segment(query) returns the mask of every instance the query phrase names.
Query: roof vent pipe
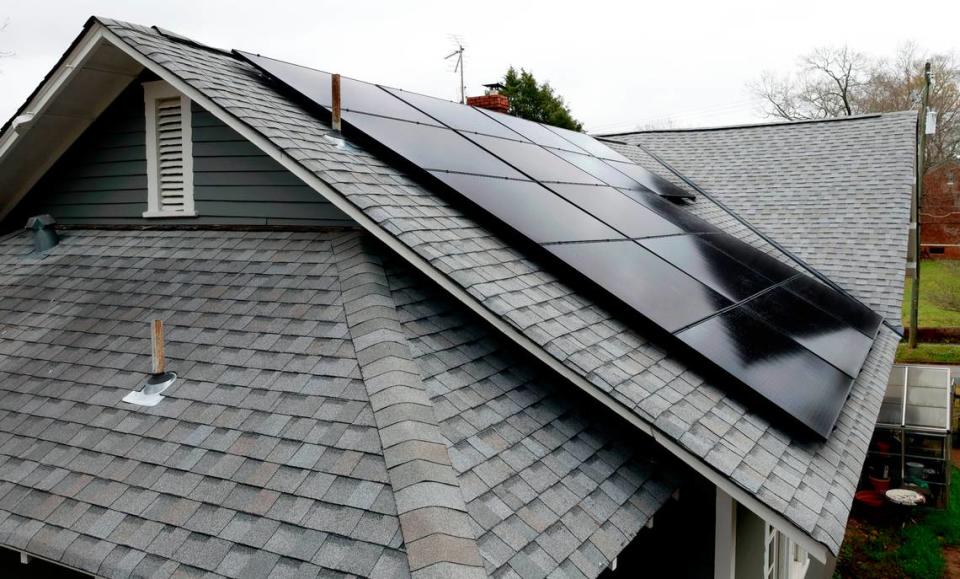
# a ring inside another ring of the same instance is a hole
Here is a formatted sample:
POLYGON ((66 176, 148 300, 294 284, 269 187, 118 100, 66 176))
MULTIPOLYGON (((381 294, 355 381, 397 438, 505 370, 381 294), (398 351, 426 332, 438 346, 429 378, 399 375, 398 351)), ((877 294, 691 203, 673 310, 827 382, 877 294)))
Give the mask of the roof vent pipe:
POLYGON ((59 243, 59 237, 54 227, 56 223, 53 217, 48 214, 34 216, 29 218, 24 229, 32 230, 32 237, 35 250, 39 252, 45 251, 55 246, 59 243))
POLYGON ((151 327, 152 364, 152 373, 141 386, 140 390, 131 392, 123 397, 123 401, 132 404, 149 407, 155 406, 165 398, 161 394, 176 380, 177 376, 174 372, 165 371, 164 341, 163 334, 163 320, 153 320, 151 327))

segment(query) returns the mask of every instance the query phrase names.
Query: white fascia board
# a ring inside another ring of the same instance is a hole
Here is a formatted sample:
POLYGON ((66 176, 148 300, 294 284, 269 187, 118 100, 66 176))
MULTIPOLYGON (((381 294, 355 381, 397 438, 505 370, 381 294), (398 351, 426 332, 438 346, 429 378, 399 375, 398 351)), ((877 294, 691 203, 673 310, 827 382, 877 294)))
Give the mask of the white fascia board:
MULTIPOLYGON (((0 166, 13 149, 47 113, 47 110, 62 92, 70 80, 83 69, 84 65, 104 38, 105 29, 100 23, 94 23, 77 43, 60 65, 41 86, 37 93, 26 104, 19 116, 24 118, 24 122, 11 124, 0 137, 0 166)), ((65 130, 59 142, 47 145, 49 153, 45 161, 36 167, 31 175, 16 186, 7 199, 0 199, 0 220, 4 219, 34 185, 50 168, 89 125, 116 96, 104 90, 102 96, 89 117, 67 117, 63 115, 49 115, 56 118, 69 118, 80 121, 83 125, 74 130, 65 130)), ((133 77, 118 71, 102 71, 119 75, 133 77)))
MULTIPOLYGON (((77 69, 81 68, 93 49, 103 37, 103 27, 98 24, 91 28, 87 33, 87 37, 78 44, 60 66, 43 85, 36 95, 29 101, 20 116, 29 115, 30 121, 36 119, 49 105, 55 96, 59 94, 61 90, 77 69)), ((3 155, 12 145, 18 136, 26 132, 25 130, 8 130, 4 135, 0 136, 0 161, 2 161, 3 155)))
POLYGON ((459 285, 383 228, 310 170, 254 129, 238 119, 209 98, 160 65, 151 60, 107 29, 104 36, 137 61, 190 98, 275 160, 355 221, 368 232, 390 248, 495 328, 565 378, 626 420, 637 429, 650 436, 668 451, 741 504, 794 540, 819 561, 825 562, 831 554, 828 548, 779 513, 763 503, 725 476, 582 377, 564 365, 525 335, 488 309, 459 285))

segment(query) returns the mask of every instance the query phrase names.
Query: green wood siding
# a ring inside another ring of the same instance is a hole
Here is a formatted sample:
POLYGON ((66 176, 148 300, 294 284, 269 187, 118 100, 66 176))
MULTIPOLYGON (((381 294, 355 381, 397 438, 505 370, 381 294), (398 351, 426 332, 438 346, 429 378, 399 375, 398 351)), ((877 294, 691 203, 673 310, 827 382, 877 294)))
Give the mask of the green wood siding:
POLYGON ((351 225, 352 221, 323 197, 220 121, 194 103, 192 117, 193 137, 195 218, 143 219, 142 214, 147 208, 147 184, 145 150, 145 126, 142 86, 136 80, 108 108, 40 181, 6 220, 5 229, 20 227, 31 214, 51 213, 59 223, 99 225, 117 224, 280 225, 351 225))
POLYGON ((220 222, 262 224, 311 224, 347 225, 352 223, 349 218, 303 182, 226 125, 194 103, 193 111, 194 198, 200 219, 216 219, 220 222))

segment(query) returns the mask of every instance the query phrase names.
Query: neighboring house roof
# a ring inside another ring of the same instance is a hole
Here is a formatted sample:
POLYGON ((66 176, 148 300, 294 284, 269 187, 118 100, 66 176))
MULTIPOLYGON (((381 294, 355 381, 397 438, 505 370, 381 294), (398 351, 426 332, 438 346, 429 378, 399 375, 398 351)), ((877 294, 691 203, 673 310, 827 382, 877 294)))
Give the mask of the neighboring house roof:
MULTIPOLYGON (((646 131, 608 135, 604 139, 645 147, 772 238, 821 271, 898 326, 901 318, 901 299, 906 262, 908 228, 903 225, 911 203, 908 193, 914 182, 915 140, 917 120, 916 110, 818 121, 788 122, 709 129, 646 131)), ((676 177, 637 146, 609 145, 641 165, 670 179, 676 177)), ((694 203, 690 210, 704 210, 709 204, 694 203)))
POLYGON ((520 357, 518 348, 479 324, 463 307, 428 287, 430 283, 360 232, 73 231, 41 258, 33 253, 28 234, 17 234, 0 246, 0 543, 91 573, 113 577, 199 569, 226 576, 317 575, 323 568, 362 576, 397 577, 419 569, 430 576, 450 576, 470 570, 545 575, 561 567, 567 576, 597 576, 676 489, 675 469, 648 461, 659 452, 633 443, 627 425, 609 426, 602 408, 520 357), (119 400, 143 381, 148 363, 147 321, 166 320, 169 367, 180 376, 156 408, 137 408, 119 400))
MULTIPOLYGON (((480 220, 364 149, 339 147, 330 128, 240 58, 160 34, 150 28, 99 19, 128 53, 239 131, 328 198, 373 235, 457 301, 499 333, 495 340, 507 339, 529 352, 551 369, 586 392, 783 530, 800 530, 808 548, 837 553, 897 343, 895 333, 883 327, 830 437, 825 443, 794 436, 736 400, 719 382, 673 351, 618 319, 617 315, 561 279, 545 265, 524 254, 480 220)), ((430 315, 413 314, 405 325, 406 348, 416 355, 422 384, 404 392, 416 397, 403 404, 412 413, 429 398, 439 424, 423 427, 446 436, 448 456, 473 523, 468 537, 459 527, 431 537, 446 537, 422 551, 465 570, 479 568, 468 539, 476 537, 487 572, 515 560, 518 567, 534 560, 542 571, 551 565, 579 565, 567 546, 553 551, 540 543, 552 532, 512 544, 470 510, 491 493, 476 495, 480 483, 492 487, 499 502, 515 507, 497 493, 498 479, 515 467, 505 457, 471 465, 488 447, 469 440, 474 425, 453 398, 447 407, 435 394, 458 386, 463 372, 434 364, 434 338, 428 330, 430 315)), ((903 178, 909 167, 900 158, 890 173, 863 173, 877 183, 864 183, 865 191, 882 191, 894 198, 888 203, 873 199, 885 213, 876 228, 894 237, 906 230, 910 188, 903 178)), ((858 253, 831 254, 839 272, 849 271, 854 294, 872 278, 858 253)), ((651 513, 671 488, 658 482, 656 487, 640 486, 633 492, 657 498, 629 515, 630 529, 651 513)), ((397 346, 387 345, 383 364, 371 361, 370 366, 413 375, 407 354, 390 354, 397 346)), ((403 546, 408 550, 421 536, 414 521, 404 524, 403 501, 397 500, 403 546)), ((615 541, 594 540, 597 552, 609 561, 630 531, 621 527, 615 541)), ((736 230, 730 219, 701 198, 691 207, 736 230)), ((884 286, 875 304, 899 304, 901 289, 884 286)), ((381 441, 395 433, 416 438, 416 430, 386 429, 374 407, 381 441)), ((887 134, 893 145, 912 150, 912 138, 898 129, 887 134)), ((764 204, 761 211, 771 220, 791 222, 776 205, 764 204)), ((443 493, 427 493, 430 505, 462 511, 460 504, 445 504, 443 493)), ((395 490, 403 484, 401 470, 389 469, 384 484, 395 490)), ((355 293, 350 287, 344 293, 348 323, 355 293)), ((359 297, 375 311, 386 296, 359 297)), ((902 250, 883 267, 903 268, 902 250)), ((391 293, 397 316, 409 304, 391 293)), ((429 456, 430 448, 417 445, 413 461, 429 456)), ((378 376, 362 374, 369 396, 378 376)), ((566 528, 583 547, 584 529, 566 528)), ((792 247, 814 242, 814 238, 794 237, 792 247)), ((446 519, 426 521, 435 530, 443 529, 446 519)), ((443 477, 420 473, 423 483, 443 477)), ((478 323, 471 323, 466 335, 478 331, 478 323)), ((613 532, 609 524, 594 532, 613 532)), ((570 539, 559 527, 556 536, 570 539)), ((384 464, 392 465, 389 449, 384 464)))

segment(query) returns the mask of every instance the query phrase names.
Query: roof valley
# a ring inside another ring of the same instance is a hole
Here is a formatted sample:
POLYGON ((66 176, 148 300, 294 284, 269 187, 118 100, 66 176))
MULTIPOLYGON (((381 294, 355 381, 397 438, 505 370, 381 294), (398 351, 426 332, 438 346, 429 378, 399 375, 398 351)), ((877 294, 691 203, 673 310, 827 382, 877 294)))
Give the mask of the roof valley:
POLYGON ((347 237, 333 246, 349 331, 357 350, 356 354, 376 421, 410 566, 413 578, 443 577, 486 577, 485 572, 460 487, 428 395, 404 333, 380 258, 366 247, 371 242, 359 233, 347 237))

